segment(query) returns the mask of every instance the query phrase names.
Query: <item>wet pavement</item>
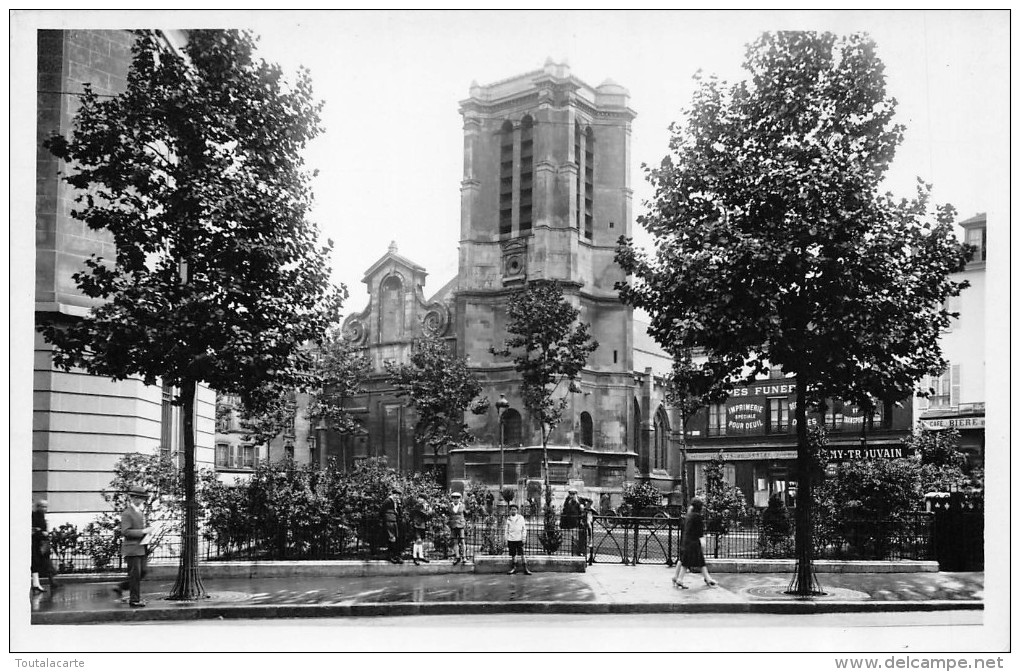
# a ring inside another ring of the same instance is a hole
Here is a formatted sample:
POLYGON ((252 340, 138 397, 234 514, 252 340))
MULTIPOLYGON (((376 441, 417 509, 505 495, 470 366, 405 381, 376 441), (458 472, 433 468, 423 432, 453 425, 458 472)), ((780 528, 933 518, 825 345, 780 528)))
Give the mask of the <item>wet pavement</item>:
POLYGON ((174 581, 144 581, 141 593, 149 606, 135 610, 112 592, 113 583, 66 583, 46 593, 30 595, 33 624, 54 624, 221 618, 315 617, 469 613, 645 613, 649 612, 816 613, 826 612, 982 609, 984 573, 910 573, 818 574, 826 595, 808 599, 785 596, 790 574, 715 574, 719 586, 707 587, 699 577, 686 577, 687 591, 671 587, 672 568, 596 565, 584 573, 536 573, 530 576, 472 573, 362 577, 310 577, 203 580, 208 597, 191 603, 166 600, 174 581))

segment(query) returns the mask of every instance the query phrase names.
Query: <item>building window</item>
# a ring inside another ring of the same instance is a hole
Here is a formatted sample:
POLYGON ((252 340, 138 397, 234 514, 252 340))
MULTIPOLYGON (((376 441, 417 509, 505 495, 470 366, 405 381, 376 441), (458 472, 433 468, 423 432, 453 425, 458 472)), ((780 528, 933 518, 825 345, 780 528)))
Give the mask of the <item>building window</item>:
POLYGON ((499 235, 509 235, 512 231, 513 179, 513 152, 514 136, 513 125, 510 121, 506 121, 501 129, 500 156, 500 181, 499 204, 499 235))
POLYGON ((594 165, 594 132, 589 126, 585 133, 585 143, 584 182, 585 186, 584 197, 584 228, 585 236, 588 240, 592 240, 593 236, 594 186, 593 171, 594 165))
POLYGON ((976 248, 971 262, 984 262, 986 258, 986 227, 967 228, 965 241, 976 248))
POLYGON ((255 446, 251 445, 244 445, 242 448, 242 457, 243 461, 240 467, 246 469, 254 469, 255 465, 255 446))
POLYGON ((160 452, 165 455, 169 455, 172 451, 173 435, 174 426, 173 421, 173 386, 164 383, 162 387, 161 410, 160 439, 160 452))
POLYGON ((634 402, 632 423, 633 425, 633 440, 632 449, 635 454, 640 455, 641 453, 641 414, 640 405, 635 398, 634 402))
POLYGON ((229 467, 229 458, 230 448, 229 444, 220 443, 215 445, 215 466, 217 467, 224 468, 229 467))
POLYGON ((310 460, 313 465, 319 465, 318 442, 316 437, 310 434, 307 439, 310 455, 310 460))
POLYGON ((522 119, 521 126, 520 163, 519 178, 519 234, 524 235, 530 233, 532 226, 532 201, 534 164, 533 157, 533 122, 532 117, 526 116, 522 119))
POLYGON ((768 398, 768 432, 775 433, 788 432, 790 428, 790 407, 788 398, 782 397, 777 398, 768 398))
POLYGON ((955 405, 959 395, 959 365, 949 365, 940 375, 930 377, 928 384, 930 395, 927 400, 929 408, 946 408, 955 405))
POLYGON ((394 274, 385 278, 380 286, 379 311, 380 333, 380 342, 390 342, 398 340, 403 336, 404 324, 404 301, 403 284, 400 277, 394 274))
POLYGON ((575 187, 576 191, 575 198, 575 227, 581 232, 581 222, 582 210, 581 206, 582 192, 582 151, 581 140, 582 136, 580 126, 575 123, 574 144, 574 155, 578 170, 575 182, 575 187))
POLYGON ((519 412, 511 408, 503 412, 502 416, 504 445, 517 447, 522 445, 522 421, 519 412))
POLYGON ((586 412, 582 412, 580 416, 580 431, 581 433, 580 442, 582 446, 590 447, 593 446, 593 423, 591 415, 586 412))
POLYGON ((652 457, 652 469, 666 469, 667 465, 667 458, 669 426, 668 418, 664 410, 660 407, 656 414, 654 422, 655 435, 654 436, 654 445, 652 457))
POLYGON ((726 436, 727 411, 726 406, 723 402, 719 404, 711 404, 708 408, 708 425, 707 432, 708 436, 726 436))
POLYGON ((294 444, 288 442, 284 447, 284 452, 286 460, 293 461, 295 458, 294 444))

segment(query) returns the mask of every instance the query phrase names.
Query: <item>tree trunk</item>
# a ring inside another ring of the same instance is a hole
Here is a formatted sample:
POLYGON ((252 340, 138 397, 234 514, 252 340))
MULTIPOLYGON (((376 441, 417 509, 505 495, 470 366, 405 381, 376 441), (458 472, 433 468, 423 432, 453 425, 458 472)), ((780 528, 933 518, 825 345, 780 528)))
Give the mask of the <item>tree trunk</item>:
POLYGON ((196 493, 194 416, 196 383, 192 380, 186 380, 181 382, 181 410, 183 422, 184 462, 183 478, 185 487, 185 501, 184 528, 181 541, 180 565, 176 582, 167 600, 195 600, 207 596, 199 574, 197 558, 198 535, 197 530, 197 508, 196 493))
POLYGON ((800 596, 810 596, 823 594, 812 567, 813 554, 812 483, 812 458, 809 445, 806 418, 806 383, 802 376, 798 376, 796 383, 796 405, 795 416, 797 439, 797 463, 798 481, 795 526, 795 539, 796 571, 786 593, 800 596))
POLYGON ((685 516, 689 498, 688 490, 687 467, 688 456, 687 452, 686 429, 688 418, 682 416, 681 433, 681 441, 680 445, 682 458, 681 463, 681 504, 685 516))
POLYGON ((549 465, 547 445, 548 434, 543 426, 542 435, 543 457, 543 470, 544 474, 543 479, 545 509, 551 509, 552 498, 550 485, 549 472, 549 465))

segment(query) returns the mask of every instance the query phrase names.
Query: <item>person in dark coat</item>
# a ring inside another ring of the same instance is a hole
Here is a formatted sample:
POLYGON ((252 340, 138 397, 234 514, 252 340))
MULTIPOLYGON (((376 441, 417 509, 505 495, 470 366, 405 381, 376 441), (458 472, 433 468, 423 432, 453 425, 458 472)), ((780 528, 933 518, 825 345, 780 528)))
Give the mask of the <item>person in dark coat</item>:
POLYGON ((416 500, 414 509, 412 512, 412 522, 414 530, 414 538, 412 554, 412 558, 415 565, 419 565, 419 562, 430 563, 424 553, 424 547, 426 539, 428 522, 432 512, 430 506, 423 496, 419 496, 416 500))
POLYGON ((571 487, 568 491, 568 495, 563 504, 562 509, 560 525, 561 529, 577 529, 581 521, 581 505, 576 488, 571 487))
POLYGON ((683 577, 687 571, 699 570, 707 586, 714 586, 718 583, 710 576, 706 564, 702 545, 704 533, 703 508, 705 504, 698 498, 694 498, 692 502, 686 518, 680 543, 680 560, 675 574, 672 581, 674 586, 684 589, 688 587, 683 582, 683 577))
POLYGON ((31 592, 38 593, 45 591, 40 582, 40 576, 47 576, 51 588, 56 587, 57 583, 54 578, 54 573, 50 556, 50 543, 47 528, 46 514, 48 506, 47 500, 38 500, 32 510, 31 563, 31 592))
POLYGON ((389 561, 395 564, 402 564, 399 536, 399 523, 401 506, 400 501, 402 490, 398 487, 393 487, 389 496, 385 498, 380 507, 380 514, 386 531, 389 561))

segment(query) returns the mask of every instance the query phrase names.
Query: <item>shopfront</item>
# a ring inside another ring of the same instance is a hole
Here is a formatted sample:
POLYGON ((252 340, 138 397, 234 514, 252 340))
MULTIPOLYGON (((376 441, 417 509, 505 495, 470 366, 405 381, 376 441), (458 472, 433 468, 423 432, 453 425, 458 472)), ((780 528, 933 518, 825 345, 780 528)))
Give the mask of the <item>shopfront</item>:
MULTIPOLYGON (((796 502, 797 483, 795 415, 796 406, 794 377, 758 381, 736 387, 726 401, 703 409, 689 422, 687 467, 691 494, 705 489, 705 467, 722 451, 725 481, 738 487, 752 506, 765 507, 773 494, 780 494, 788 506, 796 502)), ((833 462, 873 459, 892 459, 905 456, 904 441, 911 428, 910 404, 878 404, 872 409, 830 399, 824 415, 815 411, 808 414, 808 424, 814 427, 823 422, 828 432, 830 457, 833 462)))

